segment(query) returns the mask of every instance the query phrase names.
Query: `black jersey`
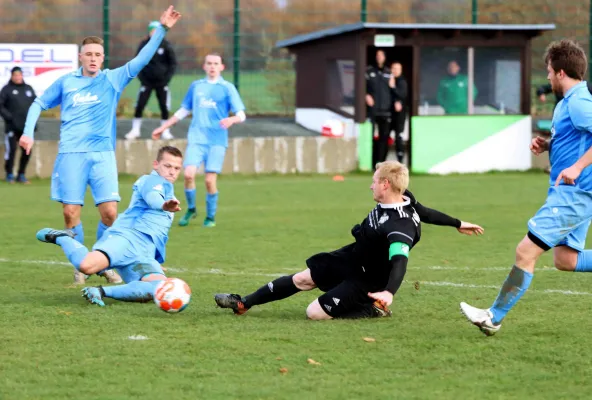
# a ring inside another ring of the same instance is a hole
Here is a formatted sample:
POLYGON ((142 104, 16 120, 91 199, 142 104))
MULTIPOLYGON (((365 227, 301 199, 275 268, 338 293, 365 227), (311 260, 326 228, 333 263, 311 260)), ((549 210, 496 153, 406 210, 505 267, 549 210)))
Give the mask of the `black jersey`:
POLYGON ((356 275, 364 280, 378 284, 388 282, 391 266, 389 259, 389 249, 391 244, 399 242, 407 246, 408 250, 412 249, 419 241, 421 236, 421 228, 420 219, 413 205, 416 201, 411 194, 406 192, 404 196, 405 202, 391 205, 378 204, 361 223, 352 228, 352 234, 356 240, 353 252, 355 259, 356 275))

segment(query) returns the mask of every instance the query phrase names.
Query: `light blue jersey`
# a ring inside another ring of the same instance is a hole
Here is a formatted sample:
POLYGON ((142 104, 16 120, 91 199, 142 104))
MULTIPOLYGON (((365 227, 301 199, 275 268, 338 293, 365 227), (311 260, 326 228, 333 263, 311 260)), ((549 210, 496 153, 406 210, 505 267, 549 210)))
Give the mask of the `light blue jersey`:
POLYGON ((528 222, 529 232, 537 238, 543 245, 538 243, 540 247, 552 248, 556 246, 565 245, 577 251, 583 251, 586 242, 586 238, 592 216, 592 169, 588 167, 584 169, 576 181, 576 185, 567 185, 562 182, 559 186, 555 187, 556 180, 562 170, 570 167, 577 162, 592 145, 592 96, 589 92, 586 82, 581 82, 570 89, 556 107, 554 113, 551 133, 552 137, 549 148, 551 165, 550 186, 545 204, 538 211, 528 222))
MULTIPOLYGON (((570 89, 556 107, 554 113, 552 127, 552 137, 549 150, 551 166, 550 182, 553 186, 561 171, 573 165, 592 145, 592 96, 588 90, 586 82, 581 82, 570 89)), ((576 182, 576 187, 586 191, 592 191, 592 168, 589 167, 583 170, 576 182)))
POLYGON ((28 115, 23 135, 33 137, 35 124, 40 112, 39 108, 46 110, 61 105, 61 123, 59 149, 59 153, 72 153, 114 151, 116 134, 116 107, 122 92, 127 85, 151 59, 158 48, 166 32, 161 25, 155 32, 148 43, 135 58, 121 67, 116 69, 99 71, 97 76, 93 78, 82 76, 82 67, 77 71, 64 75, 52 84, 34 103, 38 105, 28 115))
POLYGON ((155 193, 160 196, 166 201, 175 199, 173 185, 155 171, 150 174, 140 177, 134 184, 132 197, 129 205, 127 209, 124 213, 120 214, 111 228, 106 232, 117 231, 124 231, 129 229, 143 233, 151 237, 156 249, 156 254, 154 258, 160 263, 164 262, 166 255, 165 247, 168 240, 168 234, 174 217, 174 213, 150 207, 147 199, 151 194, 155 193))
POLYGON ((245 107, 235 86, 231 83, 226 81, 220 76, 216 82, 210 82, 206 79, 201 79, 193 82, 190 87, 181 105, 181 107, 192 113, 192 119, 188 133, 188 145, 228 146, 228 130, 224 128, 220 125, 220 121, 228 117, 230 112, 235 114, 240 111, 244 111, 245 107))

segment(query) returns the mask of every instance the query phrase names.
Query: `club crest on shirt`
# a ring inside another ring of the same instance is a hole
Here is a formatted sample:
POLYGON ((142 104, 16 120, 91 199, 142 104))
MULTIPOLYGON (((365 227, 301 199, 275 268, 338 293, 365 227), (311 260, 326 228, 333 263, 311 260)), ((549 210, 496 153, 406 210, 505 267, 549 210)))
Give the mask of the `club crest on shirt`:
POLYGON ((389 217, 385 212, 380 218, 378 222, 379 225, 381 225, 385 223, 389 218, 389 217))

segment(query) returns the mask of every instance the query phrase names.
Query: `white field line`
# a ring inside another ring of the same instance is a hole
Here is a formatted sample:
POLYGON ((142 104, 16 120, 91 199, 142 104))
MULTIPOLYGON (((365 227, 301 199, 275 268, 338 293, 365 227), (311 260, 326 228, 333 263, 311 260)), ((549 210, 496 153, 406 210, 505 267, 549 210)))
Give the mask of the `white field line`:
MULTIPOLYGON (((168 271, 178 273, 186 273, 200 275, 215 275, 248 276, 277 277, 285 275, 285 273, 272 273, 225 271, 218 269, 189 269, 177 267, 166 267, 168 271)), ((431 286, 461 288, 488 289, 499 289, 500 285, 482 285, 441 281, 420 281, 414 282, 405 280, 404 283, 408 283, 431 286)), ((12 260, 0 258, 0 263, 7 263, 39 265, 52 265, 67 266, 71 267, 71 264, 67 262, 36 260, 12 260)), ((432 267, 417 267, 409 269, 454 270, 479 271, 504 270, 509 271, 509 268, 498 267, 486 268, 450 267, 443 267, 436 266, 432 267)), ((584 296, 592 296, 592 292, 588 292, 554 289, 532 289, 529 291, 543 293, 569 295, 584 296)), ((555 269, 548 267, 537 268, 537 271, 550 271, 555 269)), ((294 269, 289 270, 294 272, 294 269)))

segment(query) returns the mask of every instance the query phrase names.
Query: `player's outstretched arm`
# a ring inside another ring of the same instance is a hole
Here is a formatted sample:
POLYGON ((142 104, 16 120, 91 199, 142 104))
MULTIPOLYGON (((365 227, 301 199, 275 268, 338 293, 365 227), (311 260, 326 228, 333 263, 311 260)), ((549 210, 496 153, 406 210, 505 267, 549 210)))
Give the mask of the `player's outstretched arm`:
POLYGON ((162 41, 167 31, 174 26, 181 17, 181 14, 170 5, 167 10, 164 11, 160 18, 161 25, 152 36, 148 42, 135 58, 128 63, 130 75, 135 76, 139 73, 144 66, 148 64, 153 57, 162 41))
POLYGON ((137 56, 123 66, 114 70, 110 71, 110 80, 117 91, 122 91, 129 82, 138 75, 141 70, 150 62, 160 45, 168 30, 174 26, 182 15, 171 6, 160 16, 160 26, 156 28, 155 32, 145 46, 140 51, 137 56))
POLYGON ((437 210, 429 208, 424 206, 417 201, 414 207, 417 213, 420 218, 421 222, 434 225, 445 226, 449 226, 457 228, 461 228, 461 221, 437 210))
POLYGON ((172 116, 174 117, 169 118, 165 123, 154 130, 153 130, 152 135, 152 139, 155 140, 161 139, 160 138, 163 132, 173 126, 178 122, 181 120, 175 115, 172 116))

